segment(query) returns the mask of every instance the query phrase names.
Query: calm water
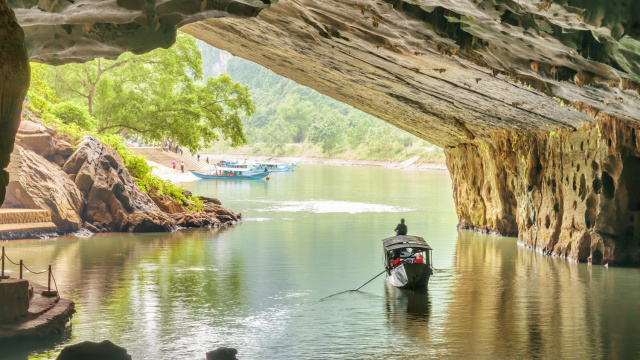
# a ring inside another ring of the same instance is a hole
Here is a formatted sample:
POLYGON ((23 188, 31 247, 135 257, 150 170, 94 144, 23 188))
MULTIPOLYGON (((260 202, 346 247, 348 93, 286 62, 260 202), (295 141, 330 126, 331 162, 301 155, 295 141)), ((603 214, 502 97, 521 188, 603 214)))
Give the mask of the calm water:
MULTIPOLYGON (((128 349, 135 359, 203 359, 206 352, 220 346, 236 347, 241 359, 400 359, 433 358, 640 358, 640 270, 594 267, 543 256, 517 245, 516 240, 457 230, 449 174, 378 169, 305 165, 293 173, 271 175, 270 181, 238 182, 201 181, 187 186, 196 194, 219 197, 227 207, 243 213, 243 224, 223 230, 191 230, 170 234, 127 234, 4 243, 11 258, 22 259, 35 271, 52 264, 61 294, 77 302, 72 331, 59 340, 0 344, 0 359, 54 359, 64 344, 108 339, 128 349), (382 270, 381 239, 391 235, 400 217, 406 218, 410 234, 423 235, 434 248, 434 264, 437 269, 426 292, 409 293, 388 286, 383 276, 366 285, 360 292, 349 292, 320 301, 323 297, 359 286, 382 270)), ((45 284, 47 279, 34 275, 28 277, 45 284)))

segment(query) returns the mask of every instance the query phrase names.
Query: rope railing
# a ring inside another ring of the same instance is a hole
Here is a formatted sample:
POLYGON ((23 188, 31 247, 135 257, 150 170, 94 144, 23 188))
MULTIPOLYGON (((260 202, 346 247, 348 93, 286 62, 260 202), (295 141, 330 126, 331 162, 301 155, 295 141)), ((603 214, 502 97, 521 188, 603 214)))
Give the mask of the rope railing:
POLYGON ((29 272, 35 275, 43 274, 44 272, 48 273, 48 281, 47 290, 42 293, 43 296, 59 296, 59 294, 56 281, 52 271, 51 265, 48 266, 48 269, 40 271, 34 271, 28 268, 24 263, 22 259, 20 259, 18 264, 9 258, 5 251, 5 247, 3 245, 2 247, 1 262, 0 279, 8 279, 9 275, 5 275, 5 259, 9 261, 13 265, 19 266, 19 279, 23 279, 23 269, 25 269, 29 272), (51 280, 53 280, 55 291, 51 291, 51 280))

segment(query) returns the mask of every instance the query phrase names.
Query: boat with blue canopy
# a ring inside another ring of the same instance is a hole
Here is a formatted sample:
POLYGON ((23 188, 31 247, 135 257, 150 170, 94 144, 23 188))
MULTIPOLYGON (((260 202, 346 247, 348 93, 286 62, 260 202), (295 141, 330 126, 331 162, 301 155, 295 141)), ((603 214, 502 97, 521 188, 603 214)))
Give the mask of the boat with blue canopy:
POLYGON ((206 172, 201 172, 193 170, 190 172, 199 178, 204 179, 212 179, 235 180, 257 180, 262 179, 268 176, 272 172, 263 170, 259 171, 250 169, 238 168, 223 168, 219 167, 206 172))

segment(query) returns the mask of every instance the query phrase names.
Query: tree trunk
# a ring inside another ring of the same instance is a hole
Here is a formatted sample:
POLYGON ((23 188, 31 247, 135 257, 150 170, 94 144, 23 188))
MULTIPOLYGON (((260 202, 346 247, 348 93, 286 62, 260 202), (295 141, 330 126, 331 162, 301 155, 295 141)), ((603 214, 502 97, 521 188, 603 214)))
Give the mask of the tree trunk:
POLYGON ((6 189, 9 179, 9 175, 6 169, 9 163, 10 155, 13 150, 15 138, 20 121, 22 104, 29 86, 30 76, 30 71, 28 55, 24 43, 24 32, 17 22, 14 13, 9 7, 6 0, 0 0, 0 80, 0 128, 0 204, 4 201, 6 189))

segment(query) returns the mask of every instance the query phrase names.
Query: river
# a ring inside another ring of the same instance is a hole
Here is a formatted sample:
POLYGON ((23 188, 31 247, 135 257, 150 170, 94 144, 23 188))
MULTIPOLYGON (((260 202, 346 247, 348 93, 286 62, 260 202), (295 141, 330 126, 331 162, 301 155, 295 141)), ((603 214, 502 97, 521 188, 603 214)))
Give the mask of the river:
MULTIPOLYGON (((65 344, 108 339, 127 349, 134 359, 204 359, 205 353, 223 345, 239 349, 239 359, 330 359, 503 358, 640 358, 640 269, 593 267, 543 255, 517 245, 516 239, 457 230, 449 174, 442 172, 402 171, 378 168, 303 165, 293 173, 272 174, 270 181, 201 181, 185 186, 197 194, 218 197, 226 207, 243 213, 243 223, 232 228, 184 230, 173 234, 109 234, 82 238, 66 237, 52 240, 3 242, 11 259, 21 259, 36 272, 52 263, 60 293, 76 302, 77 313, 72 320, 72 330, 61 338, 0 344, 0 359, 54 359, 65 344), (326 296, 357 287, 382 270, 381 239, 390 236, 401 217, 406 219, 410 233, 425 237, 434 249, 434 272, 426 292, 405 292, 388 286, 383 275, 356 292, 348 292, 320 301, 326 296)), ((26 274, 27 278, 46 284, 44 275, 26 274)))

